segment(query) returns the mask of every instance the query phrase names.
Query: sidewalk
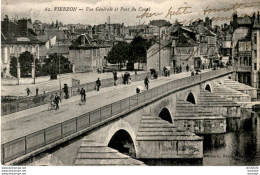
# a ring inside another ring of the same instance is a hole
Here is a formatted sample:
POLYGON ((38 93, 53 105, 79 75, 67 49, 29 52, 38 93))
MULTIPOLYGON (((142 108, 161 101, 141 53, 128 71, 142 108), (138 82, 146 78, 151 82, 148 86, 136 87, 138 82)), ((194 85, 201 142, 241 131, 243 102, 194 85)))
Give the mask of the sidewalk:
MULTIPOLYGON (((63 100, 60 106, 60 110, 47 111, 48 104, 11 114, 10 115, 2 116, 2 144, 15 139, 32 133, 48 127, 76 117, 99 108, 106 105, 116 102, 136 94, 135 90, 138 85, 145 86, 143 81, 138 82, 134 82, 130 85, 122 85, 105 88, 101 87, 101 91, 93 91, 86 94, 86 105, 79 105, 80 96, 74 96, 69 99, 63 100)), ((150 80, 149 88, 152 88, 166 83, 173 80, 181 78, 190 76, 189 71, 184 73, 171 75, 170 77, 161 77, 156 80, 150 80)))
MULTIPOLYGON (((60 88, 59 79, 55 80, 52 80, 35 84, 23 85, 9 85, 11 86, 3 85, 1 87, 1 95, 4 96, 9 96, 7 95, 14 96, 27 96, 26 88, 28 87, 31 91, 31 92, 30 96, 34 96, 36 93, 36 89, 38 86, 39 90, 39 94, 41 94, 45 91, 46 93, 52 91, 61 89, 60 88)), ((99 78, 102 79, 113 78, 113 76, 112 72, 103 73, 99 74, 95 72, 90 72, 86 73, 79 73, 71 74, 73 73, 61 75, 61 88, 63 88, 65 83, 70 87, 72 86, 72 78, 80 80, 80 84, 84 84, 90 82, 96 81, 98 77, 99 78)), ((117 76, 120 77, 126 72, 124 71, 120 71, 122 72, 118 72, 117 76)), ((134 71, 126 71, 128 72, 132 75, 136 74, 135 73, 134 71)), ((147 71, 139 71, 136 73, 140 74, 145 72, 147 71)))

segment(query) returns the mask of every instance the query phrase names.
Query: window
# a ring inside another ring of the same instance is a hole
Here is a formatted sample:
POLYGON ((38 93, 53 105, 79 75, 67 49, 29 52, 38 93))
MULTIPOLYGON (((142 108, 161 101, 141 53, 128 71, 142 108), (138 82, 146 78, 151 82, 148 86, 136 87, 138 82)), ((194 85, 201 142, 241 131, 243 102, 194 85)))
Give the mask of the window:
POLYGON ((254 70, 257 70, 257 63, 254 63, 254 70))
POLYGON ((243 62, 244 66, 247 66, 248 65, 247 56, 246 58, 245 56, 243 61, 245 62, 243 62))
POLYGON ((257 35, 258 34, 254 33, 254 43, 257 44, 257 35))

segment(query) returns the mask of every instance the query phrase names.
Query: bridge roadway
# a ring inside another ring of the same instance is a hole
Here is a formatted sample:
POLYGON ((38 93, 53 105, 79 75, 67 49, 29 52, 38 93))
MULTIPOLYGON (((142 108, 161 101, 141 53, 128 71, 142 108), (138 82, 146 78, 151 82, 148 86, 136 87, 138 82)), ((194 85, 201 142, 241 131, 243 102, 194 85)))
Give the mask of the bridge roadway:
MULTIPOLYGON (((144 86, 143 80, 138 82, 134 82, 130 85, 122 85, 106 88, 101 88, 100 92, 95 91, 87 93, 86 97, 87 101, 85 105, 79 105, 79 96, 71 97, 70 99, 64 100, 62 102, 59 110, 47 111, 48 105, 44 105, 4 116, 3 115, 1 120, 2 126, 1 133, 2 139, 1 144, 5 143, 38 131, 62 122, 76 117, 88 112, 92 111, 106 105, 119 101, 123 99, 131 96, 135 94, 135 90, 136 86, 140 85, 144 86)), ((156 80, 150 80, 149 88, 151 88, 159 86, 173 80, 185 77, 190 76, 190 72, 185 72, 180 74, 173 74, 169 77, 160 77, 156 80)), ((205 70, 202 72, 206 72, 210 70, 205 70)))
MULTIPOLYGON (((59 81, 59 79, 55 80, 53 80, 42 82, 41 82, 34 84, 14 85, 2 85, 1 91, 1 95, 4 96, 26 96, 26 88, 28 87, 31 91, 30 96, 36 95, 35 94, 37 86, 39 89, 39 94, 43 94, 44 91, 49 92, 57 90, 60 88, 59 81)), ((72 78, 75 79, 80 80, 81 85, 82 84, 92 82, 97 80, 97 78, 104 79, 111 78, 113 73, 109 72, 108 72, 100 74, 92 72, 87 72, 89 73, 77 73, 71 74, 73 73, 66 74, 62 74, 61 77, 61 83, 62 85, 66 83, 70 88, 72 85, 72 78)), ((123 72, 118 72, 118 77, 121 77, 125 72, 121 71, 123 72)), ((134 71, 127 71, 132 75, 136 74, 135 73, 134 71)), ((144 73, 144 71, 138 71, 137 73, 139 74, 144 73)))

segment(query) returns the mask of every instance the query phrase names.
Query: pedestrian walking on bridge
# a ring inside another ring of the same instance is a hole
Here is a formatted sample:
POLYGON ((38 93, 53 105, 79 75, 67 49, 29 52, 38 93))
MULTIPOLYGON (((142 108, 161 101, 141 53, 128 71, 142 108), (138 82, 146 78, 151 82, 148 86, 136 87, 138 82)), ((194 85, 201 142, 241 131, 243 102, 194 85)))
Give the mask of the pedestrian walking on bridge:
POLYGON ((54 102, 56 106, 56 110, 59 109, 59 102, 61 102, 61 99, 58 95, 58 93, 55 93, 54 102))
POLYGON ((186 70, 188 73, 189 71, 189 65, 187 63, 186 70))
POLYGON ((115 71, 113 71, 114 82, 114 86, 117 86, 117 81, 118 77, 117 76, 117 72, 115 71))
POLYGON ((65 94, 65 99, 68 99, 69 97, 69 89, 67 84, 65 82, 63 90, 65 94))
POLYGON ((36 91, 36 96, 38 96, 38 95, 39 90, 37 86, 36 91))
POLYGON ((98 79, 96 82, 96 88, 98 92, 101 85, 101 82, 99 78, 98 79))
POLYGON ((86 92, 84 88, 82 88, 80 92, 81 97, 81 101, 84 102, 86 101, 86 92))
POLYGON ((27 96, 29 96, 30 92, 30 90, 27 86, 26 90, 27 92, 27 96))
POLYGON ((149 81, 147 76, 144 81, 145 86, 148 91, 149 88, 149 81))

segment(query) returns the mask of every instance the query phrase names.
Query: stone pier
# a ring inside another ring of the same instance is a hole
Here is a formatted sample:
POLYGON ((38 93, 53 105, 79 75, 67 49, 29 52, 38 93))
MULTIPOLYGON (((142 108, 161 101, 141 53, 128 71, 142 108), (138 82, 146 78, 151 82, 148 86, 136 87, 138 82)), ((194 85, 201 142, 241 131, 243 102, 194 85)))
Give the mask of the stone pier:
POLYGON ((176 108, 176 112, 174 118, 174 124, 180 128, 180 129, 198 134, 208 134, 225 133, 226 131, 226 118, 218 114, 217 115, 208 109, 199 107, 199 106, 186 101, 178 100, 177 103, 176 108))
POLYGON ((195 158, 203 158, 203 139, 190 132, 181 131, 176 127, 172 124, 166 121, 165 121, 158 117, 148 116, 143 116, 136 139, 138 149, 137 158, 142 159, 162 159, 195 158))

